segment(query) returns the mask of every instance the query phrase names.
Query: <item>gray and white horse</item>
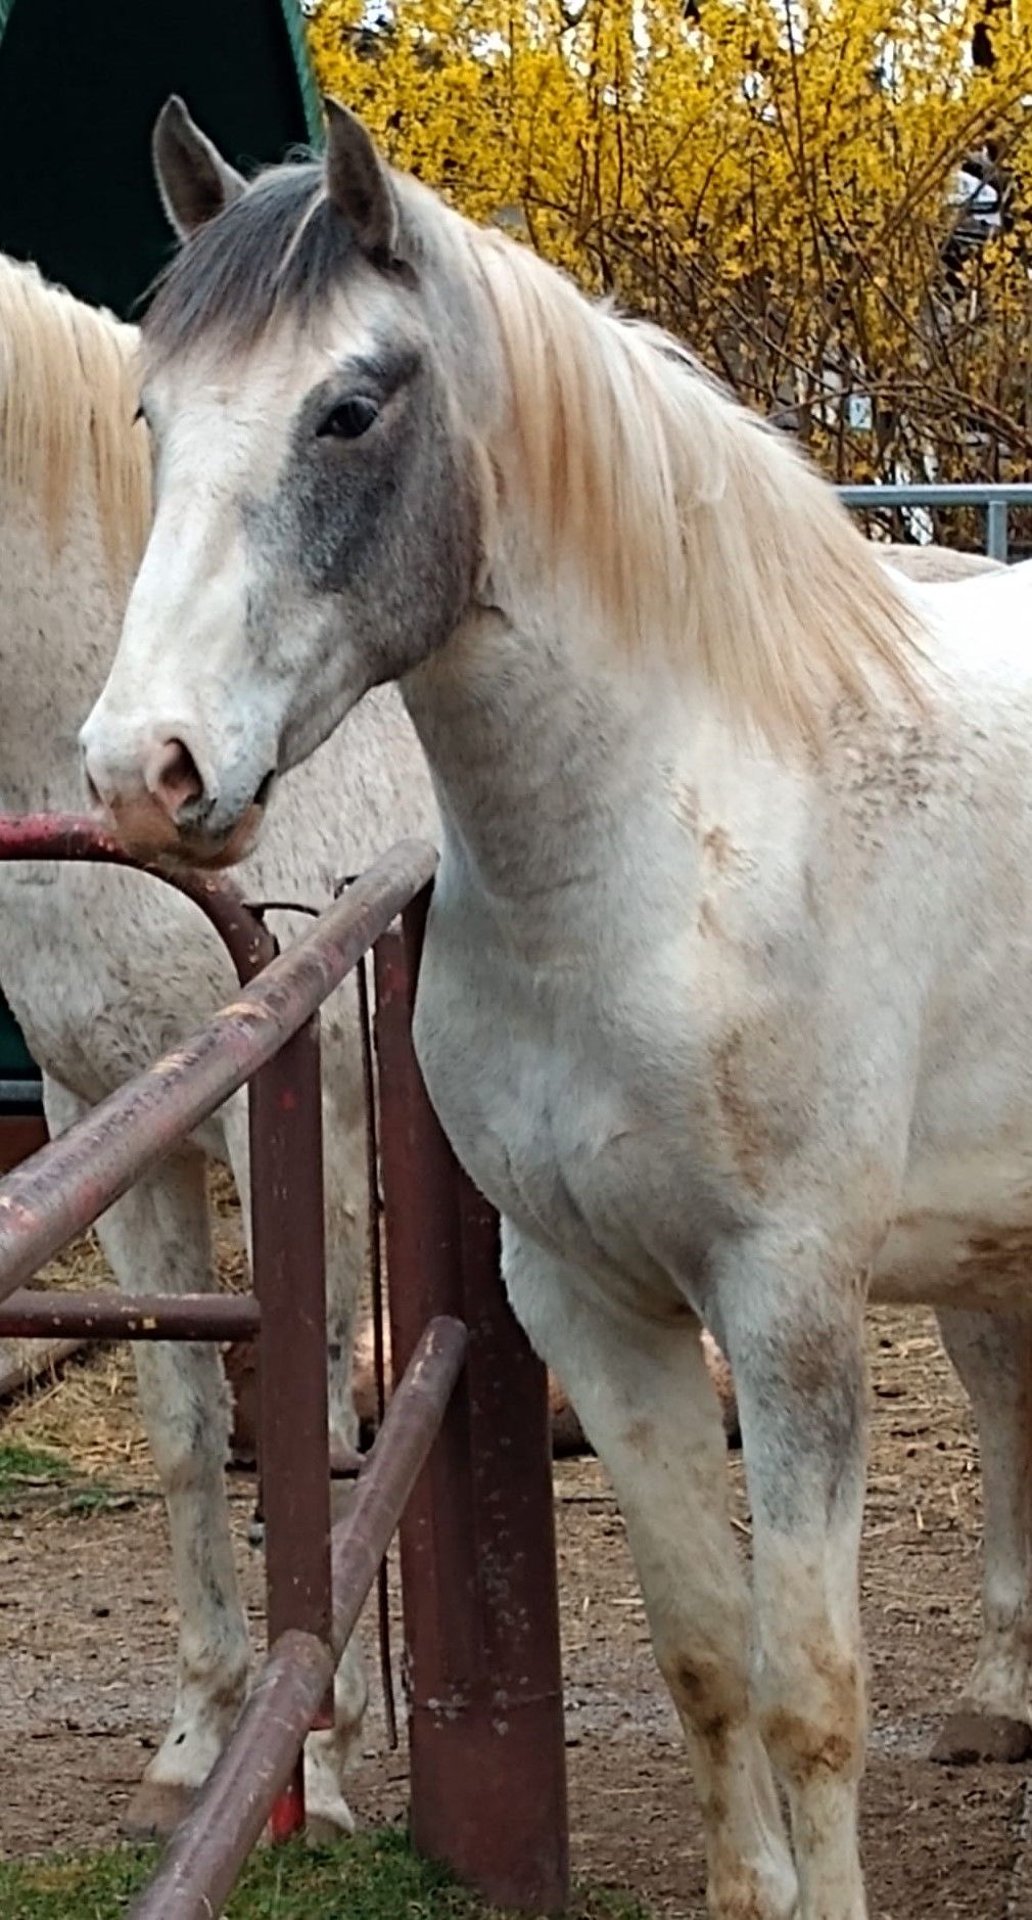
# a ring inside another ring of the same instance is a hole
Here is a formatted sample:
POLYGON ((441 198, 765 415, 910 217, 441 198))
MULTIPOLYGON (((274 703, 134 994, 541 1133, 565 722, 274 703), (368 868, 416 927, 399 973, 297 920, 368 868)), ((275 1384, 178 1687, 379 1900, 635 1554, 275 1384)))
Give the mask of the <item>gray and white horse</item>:
POLYGON ((861 1920, 867 1910, 856 1833, 866 1723, 856 1576, 867 1454, 863 1322, 866 1298, 933 1302, 983 1428, 988 1544, 984 1632, 970 1695, 983 1715, 1029 1728, 1032 1386, 1032 893, 1032 572, 1023 568, 934 589, 892 575, 795 450, 734 403, 671 339, 593 305, 529 250, 470 225, 385 164, 351 115, 330 107, 326 161, 242 181, 172 102, 156 131, 159 181, 185 243, 145 322, 144 405, 158 445, 156 518, 111 676, 81 736, 94 789, 133 843, 214 863, 255 842, 272 787, 375 688, 397 679, 433 769, 444 842, 418 999, 417 1044, 430 1091, 461 1160, 503 1214, 505 1279, 517 1314, 564 1383, 615 1483, 644 1590, 656 1653, 683 1721, 706 1820, 710 1912, 722 1920, 861 1920), (738 1393, 755 1542, 750 1593, 728 1527, 719 1408, 700 1353, 700 1322, 727 1350, 738 1393))
MULTIPOLYGON (((82 806, 77 731, 109 669, 149 513, 150 454, 145 427, 131 425, 137 408, 136 334, 0 257, 0 807, 12 810, 82 806)), ((157 881, 111 867, 0 864, 0 979, 43 1072, 50 1130, 57 1131, 160 1054, 231 995, 235 980, 221 944, 195 910, 157 881)), ((167 1504, 180 1626, 176 1696, 172 1721, 127 1817, 133 1832, 168 1831, 219 1753, 243 1700, 248 1664, 248 1630, 235 1576, 224 1482, 228 1407, 216 1348, 142 1343, 134 1348, 143 1416, 167 1504)), ((326 904, 336 876, 358 869, 406 831, 437 837, 436 816, 423 757, 397 696, 388 690, 287 783, 270 811, 269 836, 241 873, 249 897, 326 904)), ((245 1203, 248 1187, 246 1097, 240 1094, 206 1125, 193 1144, 131 1190, 98 1224, 99 1239, 121 1286, 147 1292, 203 1289, 214 1284, 205 1173, 206 1157, 228 1162, 245 1203)), ((351 985, 330 1001, 323 1017, 331 1433, 344 1449, 356 1439, 350 1384, 353 1317, 366 1251, 365 1149, 361 1061, 351 985)), ((349 1652, 337 1677, 337 1729, 311 1737, 308 1770, 309 1808, 316 1831, 350 1826, 340 1778, 365 1708, 361 1661, 349 1652)), ((309 924, 299 915, 272 914, 269 923, 284 942, 309 924)))
MULTIPOLYGON (((108 670, 150 511, 151 455, 145 428, 133 425, 137 387, 137 333, 44 282, 35 270, 0 257, 0 656, 5 687, 0 719, 0 809, 76 808, 82 796, 76 733, 108 670)), ((54 1133, 165 1049, 231 993, 233 979, 220 944, 194 911, 156 882, 106 868, 0 863, 0 978, 42 1067, 48 1119, 54 1133)), ((214 1348, 148 1346, 135 1349, 143 1414, 168 1507, 180 1632, 177 1695, 170 1728, 126 1816, 132 1833, 167 1832, 218 1754, 240 1703, 247 1664, 247 1632, 232 1566, 223 1482, 226 1400, 214 1348)), ((424 757, 397 697, 388 692, 287 783, 273 811, 271 836, 240 876, 251 897, 325 904, 337 874, 359 868, 404 832, 438 833, 424 757)), ((247 1201, 246 1106, 242 1095, 221 1111, 186 1152, 132 1191, 98 1226, 99 1237, 120 1285, 131 1290, 201 1290, 214 1283, 205 1188, 205 1158, 228 1162, 247 1201)), ((348 1365, 366 1235, 365 1145, 351 989, 332 1000, 324 1016, 331 1436, 346 1451, 356 1439, 348 1365)), ((339 1782, 365 1700, 361 1674, 349 1662, 339 1678, 337 1733, 311 1742, 308 1801, 315 1831, 348 1825, 339 1782)), ((357 1328, 357 1395, 372 1412, 372 1327, 357 1328)), ((578 1425, 552 1382, 554 1429, 574 1446, 578 1425)), ((302 917, 274 913, 269 922, 285 943, 307 925, 302 917)))

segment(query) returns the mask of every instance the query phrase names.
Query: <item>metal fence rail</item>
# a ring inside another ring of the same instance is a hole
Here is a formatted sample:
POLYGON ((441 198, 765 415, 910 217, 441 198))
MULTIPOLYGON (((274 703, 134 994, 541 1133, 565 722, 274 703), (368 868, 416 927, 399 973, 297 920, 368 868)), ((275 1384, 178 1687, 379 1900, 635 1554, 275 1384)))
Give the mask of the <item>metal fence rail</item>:
POLYGON ((261 1317, 258 1302, 251 1296, 200 1293, 152 1296, 116 1294, 110 1289, 63 1293, 51 1290, 41 1293, 19 1288, 0 1305, 0 1337, 29 1338, 61 1336, 77 1340, 252 1340, 258 1335, 261 1317))
POLYGON ((870 483, 838 486, 837 491, 844 504, 852 509, 905 508, 943 508, 980 507, 985 511, 985 551, 990 557, 1005 561, 1009 558, 1009 507, 1032 508, 1032 483, 996 483, 974 484, 961 483, 895 484, 870 483))
MULTIPOLYGON (((407 1669, 411 1676, 412 1830, 416 1845, 472 1881, 489 1903, 544 1914, 562 1911, 568 1890, 565 1773, 546 1376, 510 1313, 498 1280, 497 1220, 458 1169, 428 1102, 412 1049, 411 1016, 434 851, 411 841, 382 856, 288 953, 275 958, 262 923, 227 882, 180 875, 173 883, 197 902, 222 935, 246 986, 202 1028, 0 1181, 0 1331, 155 1339, 259 1338, 259 1428, 270 1654, 236 1731, 134 1912, 140 1920, 212 1920, 267 1819, 278 1838, 304 1824, 302 1741, 325 1708, 337 1656, 352 1631, 400 1514, 407 1669), (376 1027, 394 1366, 407 1368, 342 1523, 330 1533, 318 1007, 371 946, 377 963, 376 1027), (245 1082, 249 1083, 254 1297, 33 1294, 20 1285, 245 1082), (403 931, 386 931, 403 908, 403 931)), ((128 860, 89 820, 0 817, 0 857, 128 860)))
MULTIPOLYGON (((432 847, 405 841, 385 855, 315 922, 307 936, 268 964, 231 1003, 147 1071, 120 1088, 6 1178, 0 1196, 0 1301, 83 1230, 283 1049, 432 874, 436 858, 432 847)), ((213 1336, 212 1300, 198 1304, 196 1328, 213 1336)), ((44 1312, 46 1331, 58 1331, 53 1294, 44 1312)))
POLYGON ((7 861, 67 861, 118 865, 144 872, 191 900, 213 925, 227 949, 241 983, 249 980, 276 955, 276 943, 257 914, 248 908, 238 887, 227 876, 168 870, 134 860, 92 816, 43 812, 20 815, 0 813, 0 859, 7 861))

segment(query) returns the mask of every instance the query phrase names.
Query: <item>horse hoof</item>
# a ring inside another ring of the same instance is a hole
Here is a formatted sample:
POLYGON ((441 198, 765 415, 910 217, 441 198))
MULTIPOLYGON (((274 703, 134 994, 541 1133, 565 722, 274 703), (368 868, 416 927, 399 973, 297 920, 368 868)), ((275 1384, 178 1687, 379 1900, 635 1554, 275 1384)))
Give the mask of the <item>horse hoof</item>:
POLYGON ((356 1478, 364 1463, 363 1454, 339 1438, 330 1440, 329 1453, 330 1474, 332 1478, 356 1478))
POLYGON ((119 1824, 123 1838, 138 1842, 168 1838, 192 1806, 198 1790, 185 1784, 155 1782, 144 1780, 135 1792, 119 1824))
POLYGON ((314 1847, 336 1844, 355 1833, 356 1823, 345 1801, 341 1797, 335 1804, 308 1810, 306 1815, 305 1838, 307 1844, 314 1847))
POLYGON ((933 1747, 931 1757, 936 1763, 962 1766, 984 1763, 1017 1764, 1032 1759, 1032 1725, 1025 1721, 1002 1715, 981 1712, 972 1709, 959 1711, 949 1716, 933 1747))

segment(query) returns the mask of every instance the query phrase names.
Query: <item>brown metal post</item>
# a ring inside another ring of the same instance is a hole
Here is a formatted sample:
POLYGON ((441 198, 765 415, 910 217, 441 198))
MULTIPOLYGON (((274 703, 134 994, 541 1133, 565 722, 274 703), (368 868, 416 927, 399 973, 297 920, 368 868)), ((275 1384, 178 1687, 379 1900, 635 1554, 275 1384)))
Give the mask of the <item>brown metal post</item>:
MULTIPOLYGON (((250 1146, 254 1284, 261 1311, 258 1454, 265 1533, 268 1640, 271 1647, 288 1628, 305 1632, 327 1643, 332 1621, 322 1128, 318 1016, 312 1018, 258 1074, 250 1086, 250 1146)), ((284 1839, 304 1825, 303 1759, 299 1757, 290 1783, 277 1800, 270 1817, 274 1838, 284 1839)))
POLYGON ((457 1166, 427 1099, 411 1040, 411 1016, 426 895, 406 913, 404 932, 384 935, 376 949, 377 1025, 385 1211, 393 1365, 400 1372, 420 1332, 434 1315, 453 1314, 470 1329, 467 1362, 433 1452, 406 1509, 400 1533, 409 1698, 412 1840, 419 1852, 446 1863, 491 1904, 537 1914, 561 1912, 568 1897, 568 1833, 551 1464, 546 1377, 507 1305, 498 1272, 497 1219, 457 1166))
POLYGON ((5 1116, 0 1120, 0 1175, 6 1174, 47 1143, 48 1131, 43 1115, 25 1114, 5 1116))

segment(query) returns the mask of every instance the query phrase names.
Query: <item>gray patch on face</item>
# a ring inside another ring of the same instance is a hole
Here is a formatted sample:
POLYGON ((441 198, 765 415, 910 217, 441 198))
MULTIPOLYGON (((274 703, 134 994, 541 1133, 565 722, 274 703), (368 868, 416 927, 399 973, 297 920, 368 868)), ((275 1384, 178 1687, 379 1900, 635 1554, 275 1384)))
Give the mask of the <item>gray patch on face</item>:
POLYGON ((306 602, 322 601, 329 626, 365 664, 368 684, 399 677, 445 642, 469 608, 479 560, 479 513, 472 461, 450 415, 442 374, 432 353, 400 338, 311 390, 299 412, 274 493, 265 499, 252 497, 242 505, 252 568, 249 618, 256 632, 276 626, 275 598, 286 587, 306 602), (356 440, 343 440, 318 431, 334 408, 357 396, 375 403, 379 410, 374 424, 356 440))
POLYGON ((482 463, 456 401, 470 399, 469 419, 493 392, 495 362, 485 346, 483 300, 457 224, 413 183, 394 175, 400 260, 372 261, 358 248, 346 217, 324 199, 321 169, 303 165, 272 170, 188 241, 166 276, 143 328, 149 370, 195 353, 224 359, 226 390, 243 394, 275 331, 282 351, 315 327, 326 340, 360 284, 376 279, 388 298, 365 303, 378 317, 380 337, 330 371, 311 388, 284 429, 285 449, 276 471, 253 470, 237 502, 246 544, 245 633, 249 671, 286 715, 279 732, 280 770, 308 752, 367 687, 403 676, 447 641, 469 611, 480 567, 482 463), (354 398, 372 399, 381 410, 371 430, 352 440, 318 431, 330 410, 354 398))

